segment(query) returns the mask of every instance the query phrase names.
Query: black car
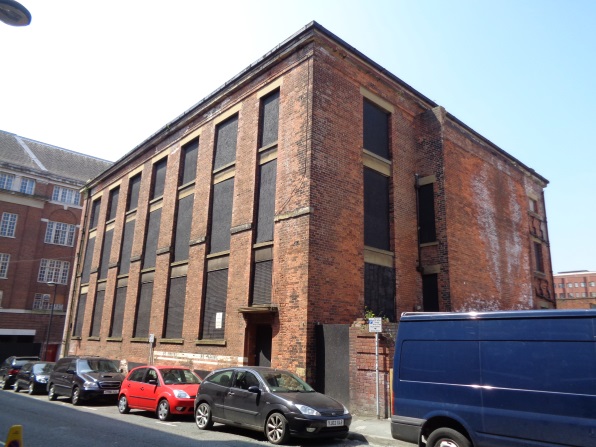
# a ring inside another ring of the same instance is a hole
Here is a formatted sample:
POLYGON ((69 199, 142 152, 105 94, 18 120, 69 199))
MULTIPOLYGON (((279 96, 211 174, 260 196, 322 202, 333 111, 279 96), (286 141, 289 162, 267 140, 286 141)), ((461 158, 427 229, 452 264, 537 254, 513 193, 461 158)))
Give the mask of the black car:
POLYGON ((17 375, 13 388, 15 392, 19 392, 22 389, 27 389, 29 394, 32 394, 46 391, 47 384, 50 374, 53 369, 55 362, 35 361, 37 362, 29 362, 23 365, 17 375))
POLYGON ((291 436, 306 438, 346 438, 352 418, 347 408, 337 401, 316 391, 296 375, 288 371, 262 367, 240 367, 216 370, 207 376, 202 383, 195 401, 195 421, 199 429, 208 429, 216 422, 264 432, 270 443, 277 444, 286 443, 291 436))
POLYGON ((65 396, 71 398, 72 405, 80 405, 82 401, 97 400, 110 400, 117 401, 119 389, 124 378, 119 369, 119 361, 100 357, 84 356, 77 357, 67 357, 59 359, 50 375, 47 386, 49 400, 56 400, 58 396, 65 396))
POLYGON ((21 369, 24 364, 32 361, 39 360, 39 357, 29 356, 11 356, 6 359, 0 366, 0 388, 4 390, 12 386, 15 381, 17 373, 21 369))

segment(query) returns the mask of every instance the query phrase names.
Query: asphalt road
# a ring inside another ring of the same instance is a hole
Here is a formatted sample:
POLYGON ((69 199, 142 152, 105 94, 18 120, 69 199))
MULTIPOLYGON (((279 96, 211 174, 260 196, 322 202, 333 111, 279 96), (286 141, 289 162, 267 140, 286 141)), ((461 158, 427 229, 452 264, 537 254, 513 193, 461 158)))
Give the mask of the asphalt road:
MULTIPOLYGON (((76 407, 62 397, 51 403, 44 394, 31 396, 23 392, 15 393, 11 390, 0 391, 0 447, 4 445, 9 428, 13 425, 23 425, 23 446, 28 447, 74 447, 79 446, 90 447, 123 446, 129 447, 148 446, 188 447, 192 441, 204 446, 221 446, 244 447, 259 445, 271 446, 262 433, 238 429, 217 424, 211 430, 203 431, 198 430, 192 417, 180 419, 175 417, 171 422, 160 422, 153 413, 132 410, 129 415, 121 415, 118 411, 116 404, 95 404, 76 407)), ((359 446, 367 443, 354 440, 306 441, 295 440, 289 444, 293 446, 303 445, 312 446, 359 446)))

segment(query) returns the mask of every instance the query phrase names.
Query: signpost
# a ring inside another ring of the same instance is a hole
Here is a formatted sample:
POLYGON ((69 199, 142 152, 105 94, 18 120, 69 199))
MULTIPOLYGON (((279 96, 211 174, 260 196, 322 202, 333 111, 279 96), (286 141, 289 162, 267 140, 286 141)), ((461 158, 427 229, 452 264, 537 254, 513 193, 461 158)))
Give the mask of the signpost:
POLYGON ((369 318, 369 332, 375 332, 375 361, 376 383, 376 403, 377 419, 381 418, 380 417, 379 392, 379 355, 378 351, 379 343, 379 333, 382 332, 382 318, 378 317, 373 318, 369 318))

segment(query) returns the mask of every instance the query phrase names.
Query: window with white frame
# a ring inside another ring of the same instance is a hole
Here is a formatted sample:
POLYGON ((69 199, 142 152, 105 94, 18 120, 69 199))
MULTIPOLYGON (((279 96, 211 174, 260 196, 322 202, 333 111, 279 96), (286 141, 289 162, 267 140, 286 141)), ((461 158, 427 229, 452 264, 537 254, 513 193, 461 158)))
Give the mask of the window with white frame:
POLYGON ((49 221, 47 226, 44 243, 53 244, 69 246, 73 246, 75 237, 76 226, 71 224, 49 221))
POLYGON ((590 287, 592 287, 596 286, 596 282, 593 282, 593 281, 589 283, 590 287))
POLYGON ((79 205, 80 201, 80 196, 79 192, 73 189, 59 186, 54 186, 53 194, 51 200, 69 204, 79 205))
POLYGON ((21 179, 19 191, 22 193, 31 195, 34 193, 35 187, 35 180, 30 178, 24 177, 21 178, 21 179))
POLYGON ((52 282, 60 284, 67 284, 70 265, 69 261, 65 261, 46 259, 42 259, 40 265, 38 277, 38 282, 49 283, 47 282, 52 282))
POLYGON ((573 283, 568 283, 567 286, 568 288, 572 288, 573 287, 573 283))
POLYGON ((17 220, 17 214, 10 213, 4 212, 1 219, 0 224, 0 236, 7 237, 15 237, 16 224, 17 220))
POLYGON ((585 287, 586 285, 586 283, 584 282, 582 282, 580 283, 581 287, 585 287))
POLYGON ((0 278, 5 279, 7 278, 8 266, 9 266, 10 256, 9 254, 1 253, 0 254, 0 278))
MULTIPOLYGON (((51 296, 48 294, 36 293, 35 296, 32 309, 35 310, 50 310, 51 306, 50 300, 51 296)), ((54 304, 54 310, 63 311, 63 304, 54 304)))
POLYGON ((0 189, 12 190, 12 187, 15 177, 13 174, 9 174, 4 172, 0 172, 0 189))

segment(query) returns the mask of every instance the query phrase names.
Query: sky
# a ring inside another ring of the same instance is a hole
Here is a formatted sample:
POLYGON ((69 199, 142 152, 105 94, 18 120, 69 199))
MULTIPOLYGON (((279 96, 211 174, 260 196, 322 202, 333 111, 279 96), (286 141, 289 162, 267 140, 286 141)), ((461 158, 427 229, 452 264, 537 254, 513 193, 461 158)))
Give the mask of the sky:
POLYGON ((32 14, 32 23, 25 27, 12 27, 0 22, 0 130, 114 162, 310 22, 315 21, 423 94, 550 182, 545 191, 553 271, 596 270, 596 153, 593 134, 596 126, 596 0, 306 0, 292 1, 276 0, 228 1, 154 0, 19 0, 32 14))

